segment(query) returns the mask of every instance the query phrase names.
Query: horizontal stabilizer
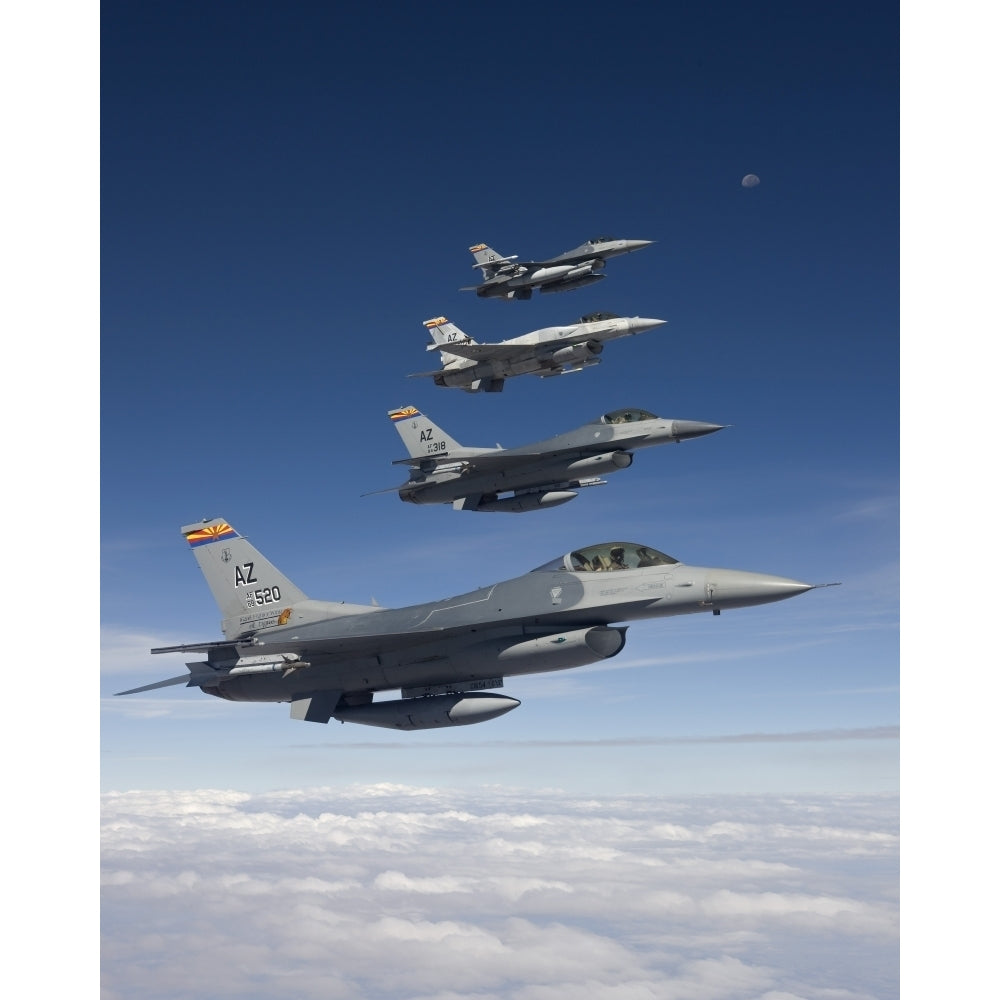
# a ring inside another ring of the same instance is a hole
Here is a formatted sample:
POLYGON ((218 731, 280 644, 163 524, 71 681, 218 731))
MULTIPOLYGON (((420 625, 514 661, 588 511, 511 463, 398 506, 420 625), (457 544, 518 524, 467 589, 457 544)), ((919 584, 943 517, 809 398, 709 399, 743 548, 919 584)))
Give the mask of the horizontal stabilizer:
POLYGON ((517 255, 514 255, 475 263, 471 266, 475 269, 499 268, 505 265, 510 264, 518 260, 517 255))
POLYGON ((115 693, 115 696, 129 695, 153 690, 183 683, 185 684, 190 680, 191 674, 189 673, 184 675, 156 682, 120 692, 115 693))
MULTIPOLYGON (((396 486, 371 491, 361 494, 362 497, 397 492, 406 487, 412 484, 408 481, 396 486)), ((404 462, 409 460, 400 460, 404 462)))
POLYGON ((434 343, 426 345, 426 351, 440 351, 446 353, 458 353, 451 349, 457 344, 476 344, 470 337, 463 341, 456 341, 448 343, 434 343))

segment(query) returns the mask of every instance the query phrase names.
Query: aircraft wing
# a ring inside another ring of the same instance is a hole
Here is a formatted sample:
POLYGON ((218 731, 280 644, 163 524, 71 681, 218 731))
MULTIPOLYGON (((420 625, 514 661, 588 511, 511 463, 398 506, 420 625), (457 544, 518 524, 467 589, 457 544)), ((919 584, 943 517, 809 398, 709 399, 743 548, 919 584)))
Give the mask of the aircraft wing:
POLYGON ((555 449, 530 451, 522 450, 489 452, 463 460, 470 466, 469 472, 484 472, 505 470, 529 462, 549 460, 570 461, 613 451, 626 450, 648 435, 636 435, 625 441, 602 441, 581 444, 555 449))
POLYGON ((533 346, 501 344, 477 344, 465 342, 457 342, 440 345, 436 344, 428 349, 439 350, 475 361, 494 360, 508 360, 521 356, 530 356, 538 350, 533 346))
POLYGON ((503 361, 510 361, 527 358, 537 358, 542 364, 546 363, 549 354, 562 348, 590 341, 595 339, 594 333, 581 331, 561 338, 557 341, 529 344, 511 344, 507 343, 491 344, 460 342, 438 345, 428 345, 428 350, 439 350, 477 362, 494 360, 503 361))
MULTIPOLYGON (((501 470, 515 467, 529 460, 545 457, 546 453, 532 453, 518 452, 515 456, 501 450, 470 456, 451 456, 447 455, 429 456, 419 456, 395 460, 391 464, 405 465, 417 468, 429 463, 436 467, 448 467, 449 471, 453 469, 464 476, 483 471, 501 470)), ((400 489, 416 485, 411 481, 395 488, 400 489)))
POLYGON ((121 692, 117 692, 114 696, 121 696, 135 694, 175 685, 183 683, 186 684, 190 681, 192 675, 190 673, 180 676, 148 684, 121 692))
MULTIPOLYGON (((349 660, 451 639, 456 640, 454 649, 439 647, 421 661, 428 663, 461 653, 463 645, 468 642, 479 643, 490 640, 493 630, 483 629, 481 623, 449 627, 419 627, 400 632, 371 633, 348 636, 316 638, 272 635, 262 632, 255 640, 249 637, 244 641, 212 641, 151 649, 151 653, 206 652, 225 650, 228 658, 259 655, 297 654, 304 659, 321 658, 326 667, 339 660, 349 660)), ((134 694, 183 683, 189 686, 199 686, 206 676, 196 671, 199 664, 188 664, 190 673, 116 693, 120 695, 134 694)), ((578 627, 603 626, 609 623, 597 614, 591 622, 584 622, 578 627)), ((226 673, 211 673, 213 683, 226 680, 226 673)), ((502 624, 501 634, 509 634, 510 625, 519 623, 508 620, 502 624)), ((560 625, 552 625, 552 634, 562 630, 560 625)), ((544 629, 531 634, 545 634, 544 629)))
POLYGON ((475 632, 477 641, 487 633, 478 625, 446 627, 420 627, 401 632, 368 633, 362 634, 314 638, 272 633, 269 629, 236 644, 226 641, 189 644, 151 649, 151 653, 210 652, 225 647, 235 650, 237 657, 262 653, 287 653, 349 659, 436 641, 475 632))
POLYGON ((489 453, 465 460, 470 468, 468 472, 498 471, 516 467, 523 464, 527 461, 531 461, 553 456, 554 452, 530 452, 518 451, 515 455, 509 452, 489 453))

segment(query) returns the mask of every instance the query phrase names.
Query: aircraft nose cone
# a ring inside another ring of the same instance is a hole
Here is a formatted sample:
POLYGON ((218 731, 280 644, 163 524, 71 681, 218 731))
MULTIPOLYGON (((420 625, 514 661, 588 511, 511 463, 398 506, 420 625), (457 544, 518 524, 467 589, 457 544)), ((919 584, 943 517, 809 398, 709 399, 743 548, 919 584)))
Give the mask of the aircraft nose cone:
POLYGON ((716 570, 708 575, 707 587, 712 605, 718 607, 744 607, 779 601, 814 589, 814 585, 788 578, 757 573, 732 570, 716 570))
POLYGON ((642 240, 625 240, 626 253, 642 249, 650 245, 656 241, 642 240))
POLYGON ((679 440, 685 440, 710 434, 724 428, 725 425, 719 425, 705 422, 685 420, 673 420, 673 427, 672 432, 674 437, 679 440))
POLYGON ((636 334, 645 332, 667 324, 666 320, 652 318, 634 317, 629 320, 631 333, 636 334))

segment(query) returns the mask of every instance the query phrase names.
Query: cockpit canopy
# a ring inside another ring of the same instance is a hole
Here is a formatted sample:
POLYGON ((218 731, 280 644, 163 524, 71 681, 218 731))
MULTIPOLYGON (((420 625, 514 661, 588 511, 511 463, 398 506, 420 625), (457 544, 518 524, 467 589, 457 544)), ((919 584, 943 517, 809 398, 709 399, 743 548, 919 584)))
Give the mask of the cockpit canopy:
POLYGON ((536 568, 533 572, 555 572, 563 570, 574 572, 602 572, 679 564, 678 560, 651 547, 629 542, 609 542, 575 550, 536 568))
POLYGON ((587 314, 581 317, 579 323, 600 322, 622 318, 619 315, 611 312, 598 311, 593 313, 587 314))
POLYGON ((601 417, 599 422, 606 424, 618 424, 629 423, 659 419, 656 414, 641 409, 633 408, 625 408, 606 413, 601 417))
POLYGON ((595 245, 610 242, 614 242, 616 238, 614 236, 606 235, 601 236, 596 236, 587 240, 591 245, 595 245))

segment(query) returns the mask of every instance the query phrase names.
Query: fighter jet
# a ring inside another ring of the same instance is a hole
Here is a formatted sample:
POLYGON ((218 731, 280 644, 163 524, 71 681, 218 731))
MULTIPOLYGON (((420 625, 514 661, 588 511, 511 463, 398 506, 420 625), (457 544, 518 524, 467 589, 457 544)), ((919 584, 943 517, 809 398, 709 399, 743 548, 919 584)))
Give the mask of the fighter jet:
POLYGON ((700 437, 722 429, 722 425, 695 421, 660 418, 648 411, 633 408, 619 409, 605 414, 579 428, 536 443, 512 449, 464 447, 413 406, 390 410, 388 414, 411 457, 393 462, 411 466, 408 482, 381 492, 397 491, 401 500, 417 504, 451 503, 456 510, 521 513, 564 504, 577 496, 576 489, 607 484, 601 476, 631 466, 635 449, 700 437))
MULTIPOLYGON (((326 724, 330 719, 400 730, 420 730, 477 723, 502 715, 521 704, 517 699, 494 693, 506 677, 589 665, 618 654, 625 645, 626 621, 748 607, 785 599, 822 586, 759 573, 688 566, 650 546, 618 541, 587 546, 558 557, 520 577, 448 599, 396 609, 311 600, 224 519, 217 518, 181 528, 222 613, 224 640, 154 648, 151 653, 205 653, 207 658, 186 664, 189 673, 119 693, 127 695, 183 683, 232 702, 291 702, 291 718, 326 724), (399 698, 375 701, 375 693, 399 690, 399 698)), ((413 577, 411 564, 384 567, 413 577)))
POLYGON ((608 236, 598 236, 573 249, 547 260, 519 262, 517 256, 502 256, 483 242, 469 248, 476 261, 473 267, 481 271, 485 280, 481 284, 460 289, 464 291, 475 291, 480 298, 530 299, 534 288, 543 293, 566 291, 595 283, 604 277, 603 271, 607 259, 639 250, 650 245, 654 241, 642 240, 621 240, 608 236))
POLYGON ((437 386, 461 388, 468 392, 501 392, 506 378, 526 374, 548 377, 579 371, 599 363, 605 342, 627 336, 639 334, 666 324, 665 320, 638 317, 622 318, 612 313, 600 312, 583 316, 577 324, 545 328, 495 344, 480 344, 442 316, 423 322, 433 339, 425 350, 440 352, 441 370, 415 373, 408 377, 432 377, 437 386))

